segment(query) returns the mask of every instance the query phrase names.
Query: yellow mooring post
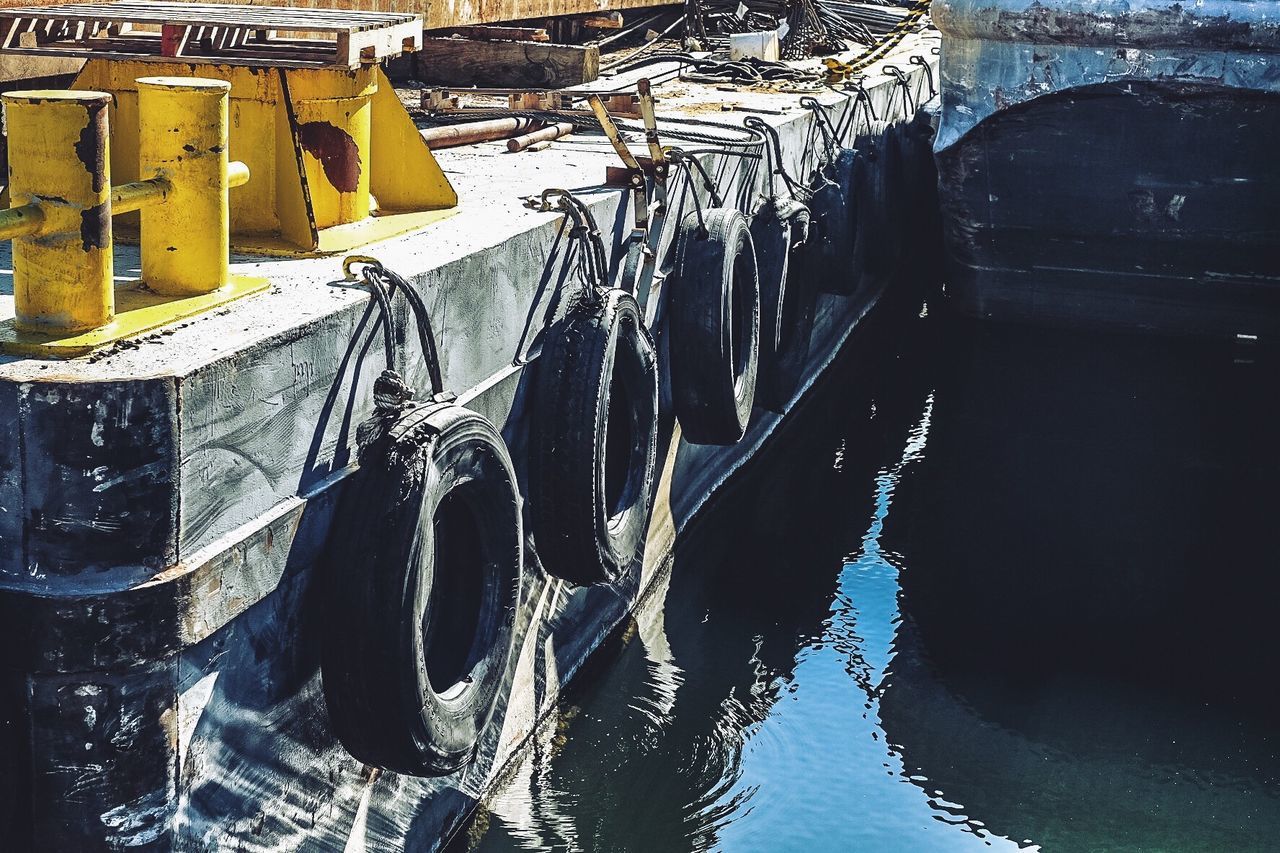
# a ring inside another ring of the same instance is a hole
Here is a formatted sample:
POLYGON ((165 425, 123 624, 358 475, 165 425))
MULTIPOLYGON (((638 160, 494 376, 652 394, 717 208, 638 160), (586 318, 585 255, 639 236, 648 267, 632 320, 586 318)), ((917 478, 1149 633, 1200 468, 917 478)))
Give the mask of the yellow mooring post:
MULTIPOLYGON (((215 292, 229 281, 229 238, 228 107, 231 84, 224 80, 163 77, 145 77, 137 80, 139 103, 139 165, 143 183, 164 183, 163 203, 142 207, 140 236, 143 280, 152 291, 167 295, 194 295, 215 292)), ((239 163, 238 177, 247 178, 247 170, 239 163)))
POLYGON ((15 318, 0 322, 0 352, 63 358, 80 356, 109 343, 196 315, 269 286, 264 278, 229 275, 229 190, 250 180, 246 164, 228 161, 228 107, 230 84, 223 80, 188 78, 144 78, 137 81, 139 96, 139 170, 144 179, 112 188, 109 178, 108 94, 89 91, 14 92, 4 95, 10 132, 11 209, 0 212, 0 238, 14 241, 15 318), (114 287, 111 216, 141 210, 141 261, 143 280, 114 287))
POLYGON ((13 237, 15 325, 20 330, 50 334, 62 334, 98 328, 111 322, 114 314, 110 196, 108 110, 110 95, 91 91, 29 90, 3 94, 9 140, 10 210, 0 213, 0 239, 13 237))

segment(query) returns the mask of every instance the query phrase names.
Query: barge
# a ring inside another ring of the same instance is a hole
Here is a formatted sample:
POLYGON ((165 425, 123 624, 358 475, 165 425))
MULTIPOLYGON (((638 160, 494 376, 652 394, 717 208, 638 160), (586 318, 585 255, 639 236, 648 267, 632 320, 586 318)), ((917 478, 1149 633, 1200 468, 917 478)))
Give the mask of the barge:
POLYGON ((1280 181, 1267 141, 1280 129, 1280 27, 1276 2, 1207 2, 1076 0, 939 0, 932 12, 943 37, 941 68, 943 111, 936 146, 951 268, 947 286, 948 301, 965 314, 986 318, 1203 336, 1273 336, 1280 328, 1280 181))
POLYGON ((0 727, 0 824, 11 847, 55 849, 427 850, 442 847, 556 710, 558 692, 664 577, 675 538, 735 470, 752 457, 871 311, 917 310, 919 291, 897 275, 905 237, 924 217, 932 173, 929 117, 909 109, 932 96, 933 36, 904 32, 847 87, 790 84, 732 88, 680 79, 686 59, 653 62, 575 92, 594 112, 574 114, 579 132, 545 150, 511 155, 501 142, 430 153, 410 121, 378 61, 421 34, 412 16, 337 17, 259 8, 250 29, 223 6, 170 8, 154 40, 120 23, 147 4, 99 5, 88 37, 62 7, 10 11, 8 21, 51 21, 36 40, 11 37, 5 49, 82 51, 89 60, 70 90, 7 93, 11 207, 0 223, 14 291, 2 299, 0 383, 0 624, 4 632, 0 727), (281 64, 274 38, 292 26, 340 33, 281 64), (638 102, 645 128, 612 120, 604 102, 638 102), (186 37, 194 25, 245 31, 223 43, 186 37))

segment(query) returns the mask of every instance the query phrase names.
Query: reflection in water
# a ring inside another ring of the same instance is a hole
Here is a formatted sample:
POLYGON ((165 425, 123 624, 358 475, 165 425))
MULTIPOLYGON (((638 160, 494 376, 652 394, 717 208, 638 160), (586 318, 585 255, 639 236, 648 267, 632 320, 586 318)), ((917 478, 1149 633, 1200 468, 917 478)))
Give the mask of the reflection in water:
POLYGON ((930 330, 918 363, 902 364, 885 344, 862 342, 761 461, 750 467, 678 550, 668 585, 638 617, 636 636, 584 691, 562 729, 552 731, 495 802, 479 850, 648 850, 1266 849, 1280 834, 1280 765, 1269 663, 1277 647, 1272 611, 1280 586, 1268 535, 1280 512, 1274 367, 1234 363, 1230 353, 1202 347, 961 326, 930 330))

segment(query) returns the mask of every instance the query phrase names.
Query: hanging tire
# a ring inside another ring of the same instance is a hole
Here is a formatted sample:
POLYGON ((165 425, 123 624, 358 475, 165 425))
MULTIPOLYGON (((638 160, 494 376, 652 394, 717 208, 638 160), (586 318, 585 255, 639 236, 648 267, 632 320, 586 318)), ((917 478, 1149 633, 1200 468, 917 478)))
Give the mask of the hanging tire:
POLYGON ((901 235, 895 225, 896 207, 902 200, 894 197, 894 189, 901 186, 901 153, 886 121, 871 121, 867 130, 857 138, 856 147, 860 155, 859 174, 854 178, 853 185, 857 200, 858 220, 855 252, 866 274, 885 278, 892 274, 899 256, 901 235))
POLYGON ((821 260, 821 271, 816 284, 824 292, 848 296, 856 290, 859 278, 854 249, 856 229, 856 207, 852 202, 850 191, 856 158, 855 151, 840 147, 833 162, 820 176, 810 203, 817 241, 816 248, 821 260))
POLYGON ((669 311, 671 381, 674 408, 685 440, 693 444, 732 445, 742 438, 749 421, 755 394, 759 352, 760 293, 755 252, 745 218, 734 208, 707 209, 701 221, 696 211, 683 218, 677 238, 677 271, 670 284, 669 311))
POLYGON ((333 729, 347 750, 363 763, 414 776, 438 776, 453 773, 468 763, 492 714, 512 650, 514 621, 521 595, 522 535, 519 495, 510 459, 498 430, 483 416, 457 405, 433 403, 410 409, 361 455, 361 463, 340 497, 322 567, 325 615, 321 652, 324 693, 333 729))
POLYGON ((933 153, 934 130, 927 114, 922 110, 913 120, 903 126, 900 136, 902 142, 907 205, 905 227, 912 232, 918 229, 931 229, 936 220, 940 220, 940 207, 937 183, 937 171, 933 153))
POLYGON ((941 280, 944 252, 940 203, 937 184, 937 171, 933 153, 934 130, 928 113, 921 109, 911 121, 903 125, 900 134, 903 152, 905 205, 903 228, 912 239, 912 251, 904 264, 924 292, 928 292, 941 280))
POLYGON ((817 273, 805 259, 814 255, 806 245, 795 250, 795 244, 805 242, 805 236, 792 236, 805 229, 796 221, 808 212, 797 202, 776 201, 765 205, 754 218, 751 231, 759 270, 761 311, 759 364, 757 378, 756 403, 772 411, 781 412, 790 401, 804 374, 808 355, 816 301, 816 289, 812 286, 817 273))
POLYGON ((597 306, 577 308, 551 326, 537 361, 530 437, 529 506, 536 547, 547 572, 582 586, 616 580, 643 554, 656 464, 658 395, 657 359, 635 299, 623 290, 609 290, 597 306))

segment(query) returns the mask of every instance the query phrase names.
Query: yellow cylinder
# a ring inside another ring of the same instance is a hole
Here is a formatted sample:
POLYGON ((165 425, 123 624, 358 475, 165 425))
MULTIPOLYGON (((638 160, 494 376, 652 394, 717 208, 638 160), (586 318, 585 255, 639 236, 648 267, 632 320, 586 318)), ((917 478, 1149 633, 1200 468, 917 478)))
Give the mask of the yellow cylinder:
POLYGON ((114 316, 109 158, 108 94, 88 91, 41 90, 9 92, 3 95, 9 141, 10 200, 13 207, 38 203, 43 220, 38 232, 13 239, 15 319, 19 329, 56 334, 84 331, 108 324, 114 316))
POLYGON ((137 79, 139 99, 139 176, 144 180, 159 178, 169 185, 163 204, 142 206, 140 236, 143 281, 152 291, 176 296, 212 293, 229 281, 228 110, 230 83, 222 80, 174 77, 149 77, 137 79))
POLYGON ((369 72, 348 72, 344 69, 303 69, 290 74, 290 90, 293 96, 299 143, 303 153, 303 165, 317 229, 359 221, 370 215, 370 157, 371 101, 377 85, 369 72))

